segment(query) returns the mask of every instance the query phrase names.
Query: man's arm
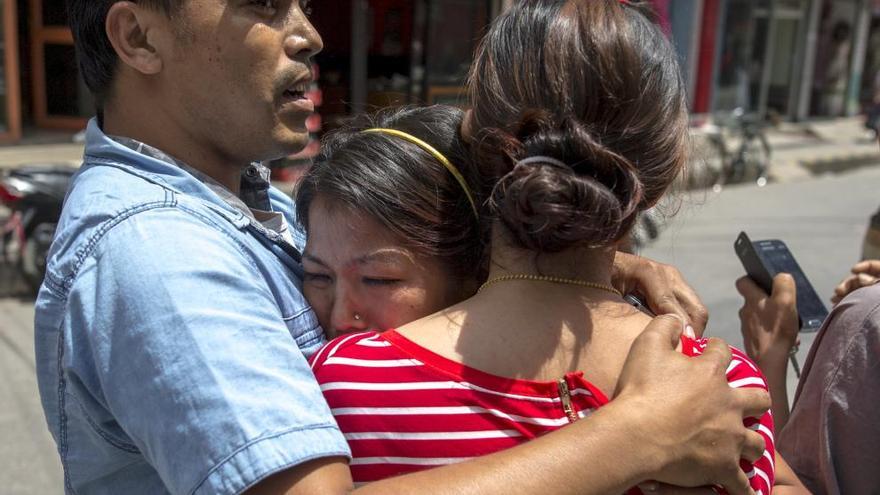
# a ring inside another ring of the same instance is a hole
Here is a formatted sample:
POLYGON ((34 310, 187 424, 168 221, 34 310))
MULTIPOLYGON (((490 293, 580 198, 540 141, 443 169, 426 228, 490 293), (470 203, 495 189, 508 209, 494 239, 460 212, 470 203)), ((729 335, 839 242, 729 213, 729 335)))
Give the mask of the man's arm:
MULTIPOLYGON (((702 356, 688 358, 674 350, 682 330, 681 318, 666 316, 657 318, 634 343, 621 376, 615 400, 586 418, 552 433, 514 448, 470 461, 377 482, 359 488, 353 493, 425 493, 426 489, 439 494, 532 494, 545 492, 551 487, 554 494, 596 494, 619 493, 645 480, 656 480, 676 485, 693 486, 720 483, 732 494, 749 494, 749 481, 739 466, 740 457, 753 461, 763 455, 764 443, 760 435, 743 426, 742 417, 761 415, 770 406, 766 392, 754 389, 730 389, 724 374, 731 358, 729 348, 719 341, 712 341, 702 356)), ((303 464, 269 478, 249 491, 248 495, 279 494, 338 494, 352 491, 350 474, 343 459, 322 459, 303 464)))

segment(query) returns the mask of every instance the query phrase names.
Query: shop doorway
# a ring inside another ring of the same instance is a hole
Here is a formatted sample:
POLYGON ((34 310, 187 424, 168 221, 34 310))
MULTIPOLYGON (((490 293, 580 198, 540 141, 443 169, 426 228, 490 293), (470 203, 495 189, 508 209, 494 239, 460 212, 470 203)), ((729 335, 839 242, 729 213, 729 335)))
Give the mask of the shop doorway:
POLYGON ((806 20, 809 6, 807 0, 786 0, 773 2, 770 6, 756 10, 756 22, 765 26, 766 41, 760 85, 757 89, 759 97, 757 110, 763 115, 775 115, 792 117, 796 111, 798 82, 803 77, 799 70, 802 66, 804 42, 806 35, 806 20))
POLYGON ((312 21, 324 38, 325 50, 315 58, 319 69, 323 104, 320 109, 324 130, 333 129, 356 113, 407 104, 438 103, 464 103, 463 83, 476 45, 497 9, 497 0, 323 0, 315 5, 312 21))
POLYGON ((29 13, 30 63, 32 75, 31 88, 34 124, 39 128, 76 131, 84 128, 89 117, 94 114, 94 103, 90 94, 79 74, 72 35, 68 25, 66 6, 64 0, 28 0, 29 13))
POLYGON ((64 0, 0 0, 0 24, 2 28, 0 57, 0 143, 15 143, 23 139, 44 142, 69 139, 70 134, 85 128, 88 118, 94 114, 94 102, 79 73, 72 36, 68 25, 64 0), (61 133, 52 133, 45 130, 65 131, 61 133))
POLYGON ((799 82, 803 76, 801 72, 806 34, 809 0, 730 0, 727 5, 724 21, 717 89, 714 105, 715 110, 729 111, 739 107, 762 116, 793 117, 797 109, 799 82))

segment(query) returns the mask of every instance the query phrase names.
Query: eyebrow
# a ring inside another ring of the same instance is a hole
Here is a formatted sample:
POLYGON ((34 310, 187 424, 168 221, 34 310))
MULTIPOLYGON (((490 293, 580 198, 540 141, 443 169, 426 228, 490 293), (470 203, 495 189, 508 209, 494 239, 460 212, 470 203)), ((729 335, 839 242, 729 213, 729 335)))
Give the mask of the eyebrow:
MULTIPOLYGON (((395 264, 399 262, 401 258, 409 261, 415 264, 416 260, 409 253, 396 249, 381 249, 376 251, 356 258, 349 263, 354 264, 363 265, 371 263, 378 263, 395 264)), ((326 268, 330 268, 327 263, 312 253, 307 251, 302 254, 303 259, 313 262, 326 268)))
POLYGON ((357 258, 353 261, 361 265, 373 262, 392 264, 398 263, 401 257, 415 264, 415 260, 410 254, 397 249, 382 249, 357 258))
POLYGON ((304 260, 308 260, 317 264, 321 265, 326 268, 330 267, 325 262, 319 258, 312 254, 308 252, 304 252, 302 256, 304 260))

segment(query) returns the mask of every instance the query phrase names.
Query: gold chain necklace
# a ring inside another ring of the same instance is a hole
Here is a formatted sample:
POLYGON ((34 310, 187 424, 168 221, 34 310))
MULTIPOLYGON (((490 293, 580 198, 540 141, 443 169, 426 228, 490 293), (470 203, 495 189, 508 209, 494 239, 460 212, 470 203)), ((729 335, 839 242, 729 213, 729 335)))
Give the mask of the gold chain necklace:
POLYGON ((559 277, 528 274, 511 274, 497 277, 489 280, 480 286, 477 293, 481 292, 487 287, 493 284, 506 281, 520 280, 537 281, 586 287, 605 291, 616 295, 622 298, 622 293, 613 287, 608 285, 601 284, 578 279, 571 279, 559 277))

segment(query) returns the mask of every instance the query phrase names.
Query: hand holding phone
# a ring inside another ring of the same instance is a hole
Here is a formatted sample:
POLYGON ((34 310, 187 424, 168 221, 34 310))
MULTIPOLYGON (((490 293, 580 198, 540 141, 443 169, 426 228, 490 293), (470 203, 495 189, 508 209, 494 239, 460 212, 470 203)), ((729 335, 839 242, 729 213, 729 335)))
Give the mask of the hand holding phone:
POLYGON ((741 232, 735 243, 736 252, 750 278, 768 294, 772 294, 773 278, 780 273, 788 273, 794 278, 797 292, 797 307, 801 332, 812 332, 818 330, 828 314, 828 310, 787 247, 782 241, 774 239, 770 240, 751 241, 745 232, 741 232))
MULTIPOLYGON (((794 278, 796 289, 797 308, 800 332, 812 332, 817 330, 827 316, 828 312, 815 290, 785 244, 779 240, 765 240, 752 242, 745 232, 741 232, 735 243, 735 250, 749 277, 769 295, 773 292, 773 278, 780 273, 788 273, 794 278)), ((797 344, 790 349, 789 358, 794 368, 796 375, 800 378, 800 368, 796 358, 797 344)))
POLYGON ((749 275, 736 280, 736 288, 745 301, 739 312, 740 324, 744 347, 747 353, 762 369, 769 376, 779 377, 775 373, 778 364, 784 363, 785 359, 789 358, 797 374, 800 375, 799 366, 795 357, 798 346, 800 326, 796 305, 796 284, 793 277, 788 274, 781 274, 774 277, 772 292, 768 295, 749 275))

